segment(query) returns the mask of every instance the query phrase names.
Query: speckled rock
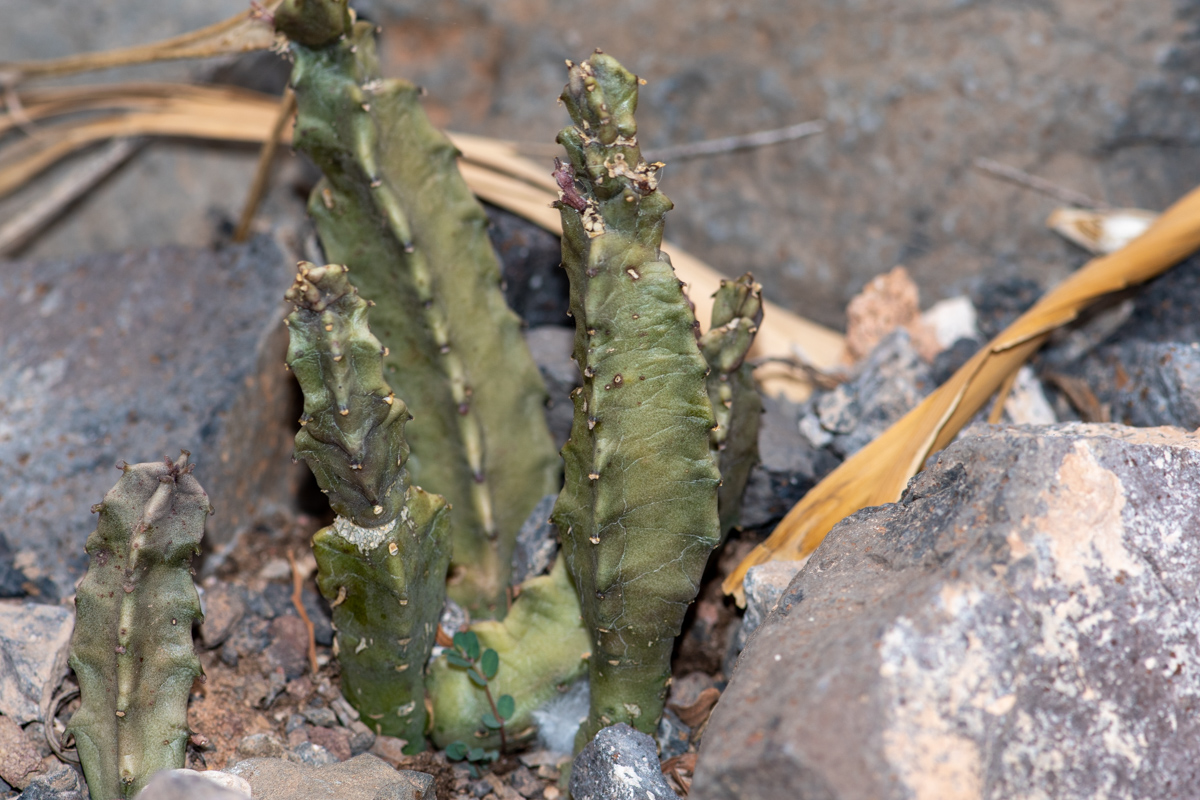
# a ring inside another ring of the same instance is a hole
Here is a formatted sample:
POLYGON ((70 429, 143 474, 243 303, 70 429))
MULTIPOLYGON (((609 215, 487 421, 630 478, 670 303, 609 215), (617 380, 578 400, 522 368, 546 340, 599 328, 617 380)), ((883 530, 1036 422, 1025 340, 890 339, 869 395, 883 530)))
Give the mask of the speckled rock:
POLYGON ((601 730, 576 757, 571 770, 570 791, 573 800, 678 800, 678 796, 671 790, 661 772, 655 740, 624 723, 619 723, 601 730))
POLYGON ((1051 0, 1036 3, 965 0, 859 0, 841 3, 691 1, 683 14, 672 0, 643 0, 588 14, 588 4, 524 0, 450 0, 432 5, 422 0, 371 0, 385 27, 383 49, 387 74, 402 75, 429 89, 425 104, 435 119, 453 129, 527 142, 549 142, 567 117, 553 102, 563 84, 562 62, 602 47, 647 81, 638 104, 639 136, 648 158, 667 161, 664 188, 678 204, 667 222, 667 235, 731 276, 751 269, 768 296, 826 324, 841 326, 846 301, 880 271, 906 264, 927 302, 960 292, 963 280, 1001 272, 1056 283, 1086 258, 1078 249, 1046 233, 1042 222, 1059 201, 990 177, 971 165, 984 155, 1117 205, 1159 209, 1200 182, 1200 92, 1194 90, 1200 51, 1194 38, 1199 10, 1193 1, 1129 0, 1099 7, 1095 0, 1051 0), (784 145, 693 160, 672 159, 663 146, 781 127, 817 117, 830 123, 824 134, 784 145))
POLYGON ((20 725, 42 719, 42 707, 49 704, 55 678, 65 673, 68 648, 74 625, 74 615, 70 608, 4 600, 0 605, 0 714, 12 718, 20 725))
POLYGON ((85 782, 77 769, 56 759, 48 759, 49 766, 47 770, 33 778, 20 796, 20 800, 86 800, 89 796, 85 782))
POLYGON ((254 759, 238 763, 226 771, 249 781, 255 800, 431 800, 434 796, 434 776, 418 772, 394 769, 382 760, 370 754, 362 754, 344 762, 319 766, 295 763, 278 759, 254 759))
POLYGON ((1200 581, 1200 436, 1171 428, 1133 429, 1115 425, 1066 424, 1043 428, 973 428, 912 481, 900 502, 866 509, 839 523, 809 560, 747 647, 705 733, 690 797, 700 800, 791 798, 853 799, 1042 797, 1075 798, 1191 797, 1200 794, 1200 769, 1194 757, 1200 726, 1192 710, 1200 700, 1200 619, 1194 608, 1200 581))
POLYGON ((908 331, 899 328, 883 338, 866 358, 855 378, 814 399, 812 417, 801 420, 800 428, 815 446, 826 447, 840 460, 856 452, 882 433, 916 405, 935 388, 931 379, 930 368, 918 355, 908 331))
POLYGON ((1200 257, 1192 257, 1153 281, 1125 304, 1118 305, 1102 316, 1115 319, 1116 325, 1099 331, 1102 340, 1093 347, 1081 347, 1076 341, 1087 337, 1067 336, 1043 356, 1046 372, 1061 373, 1081 379, 1095 398, 1098 409, 1078 409, 1084 413, 1099 411, 1114 421, 1137 426, 1172 425, 1194 431, 1200 423, 1200 257))
POLYGON ((289 503, 302 471, 290 463, 294 420, 294 381, 282 367, 286 343, 281 292, 290 279, 290 266, 270 240, 260 239, 249 245, 218 250, 174 248, 61 261, 5 263, 0 271, 0 312, 6 334, 0 349, 0 525, 0 534, 14 550, 30 556, 23 570, 32 581, 49 576, 59 596, 68 596, 88 563, 83 543, 96 524, 89 510, 113 484, 117 460, 146 461, 188 449, 216 510, 206 529, 205 545, 218 549, 274 504, 289 503))
POLYGON ((0 716, 0 780, 19 789, 25 788, 42 767, 40 754, 27 735, 12 717, 0 716))

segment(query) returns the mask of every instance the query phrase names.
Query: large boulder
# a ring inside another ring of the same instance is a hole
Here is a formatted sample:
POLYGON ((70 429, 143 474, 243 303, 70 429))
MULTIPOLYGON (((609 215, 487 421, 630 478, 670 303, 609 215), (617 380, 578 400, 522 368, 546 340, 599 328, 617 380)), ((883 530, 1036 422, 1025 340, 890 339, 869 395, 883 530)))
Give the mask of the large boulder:
POLYGON ((192 451, 197 475, 216 509, 205 531, 208 545, 221 547, 275 504, 290 503, 302 469, 290 463, 297 405, 293 378, 283 368, 286 339, 282 294, 291 281, 292 267, 269 239, 219 250, 173 248, 54 261, 4 263, 0 273, 0 315, 6 332, 0 350, 0 550, 9 549, 22 575, 0 582, 3 595, 32 595, 45 602, 69 595, 87 563, 83 544, 97 523, 89 510, 116 483, 118 459, 136 463, 192 451))
POLYGON ((1033 797, 1090 799, 1200 796, 1200 769, 1193 754, 1200 743, 1197 591, 1200 585, 1200 436, 1172 428, 1135 429, 1114 425, 1065 424, 1047 428, 977 427, 937 456, 897 503, 865 509, 837 525, 783 594, 776 609, 753 636, 706 730, 691 795, 698 800, 933 798, 1033 797))

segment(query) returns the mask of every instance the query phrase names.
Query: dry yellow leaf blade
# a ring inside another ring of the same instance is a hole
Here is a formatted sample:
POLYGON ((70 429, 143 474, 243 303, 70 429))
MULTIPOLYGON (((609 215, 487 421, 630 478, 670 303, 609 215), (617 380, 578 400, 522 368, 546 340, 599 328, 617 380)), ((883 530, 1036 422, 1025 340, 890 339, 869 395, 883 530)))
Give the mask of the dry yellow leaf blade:
POLYGON ((1145 232, 1158 216, 1156 212, 1132 208, 1098 209, 1059 208, 1051 213, 1046 222, 1047 227, 1095 255, 1103 255, 1117 251, 1145 232))
POLYGON ((725 581, 722 588, 744 605, 742 586, 747 569, 770 560, 801 560, 813 552, 836 522, 866 507, 897 501, 909 480, 921 467, 929 455, 946 446, 1007 379, 1037 350, 1053 330, 1074 320, 1082 310, 1101 297, 1155 277, 1200 248, 1200 188, 1177 201, 1146 232, 1123 249, 1091 261, 1051 291, 976 354, 946 382, 888 430, 844 462, 814 488, 789 512, 766 541, 755 548, 725 581))
POLYGON ((20 141, 0 151, 0 197, 10 194, 42 171, 73 152, 99 141, 130 136, 150 135, 261 143, 270 132, 278 111, 278 100, 265 96, 260 100, 227 92, 230 98, 239 100, 235 106, 214 104, 211 98, 177 98, 163 102, 153 110, 128 112, 40 127, 37 136, 20 141))
POLYGON ((228 55, 271 48, 277 39, 271 23, 263 19, 279 5, 280 0, 270 0, 261 4, 261 11, 249 10, 207 27, 149 44, 92 53, 84 53, 58 59, 14 62, 0 62, 0 82, 10 87, 29 79, 56 77, 78 73, 160 61, 228 55))

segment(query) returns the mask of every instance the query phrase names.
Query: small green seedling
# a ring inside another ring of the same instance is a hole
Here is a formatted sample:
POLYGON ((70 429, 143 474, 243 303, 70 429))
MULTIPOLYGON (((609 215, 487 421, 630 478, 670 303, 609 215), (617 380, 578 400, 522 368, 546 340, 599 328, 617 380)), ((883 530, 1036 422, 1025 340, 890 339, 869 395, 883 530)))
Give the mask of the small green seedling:
POLYGON ((484 692, 491 710, 479 718, 485 729, 497 731, 500 737, 500 750, 488 750, 478 747, 469 747, 461 741, 451 742, 446 748, 447 758, 453 761, 468 760, 473 776, 477 776, 476 764, 494 762, 507 747, 504 724, 514 716, 516 705, 513 696, 506 694, 494 699, 488 682, 495 677, 499 668, 499 654, 492 648, 482 649, 477 635, 471 631, 459 631, 453 635, 453 648, 445 651, 446 660, 450 665, 466 670, 469 680, 484 692))
POLYGON ((461 741, 456 741, 448 745, 445 751, 447 759, 451 761, 466 761, 472 778, 480 778, 479 767, 496 761, 499 757, 499 750, 486 750, 480 747, 469 747, 461 741))

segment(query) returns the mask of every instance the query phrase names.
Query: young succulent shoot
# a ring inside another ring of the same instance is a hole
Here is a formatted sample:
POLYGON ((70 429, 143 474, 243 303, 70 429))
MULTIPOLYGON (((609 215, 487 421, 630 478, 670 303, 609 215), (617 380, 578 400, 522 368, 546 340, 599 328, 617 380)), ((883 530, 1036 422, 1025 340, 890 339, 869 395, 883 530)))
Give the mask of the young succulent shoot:
POLYGON ((576 739, 577 751, 601 728, 621 721, 652 735, 660 719, 670 674, 670 656, 688 605, 695 599, 707 560, 720 535, 717 507, 718 470, 709 445, 715 422, 704 379, 708 368, 696 342, 694 314, 668 259, 660 250, 664 214, 673 206, 658 188, 659 164, 647 164, 641 156, 634 117, 639 80, 611 57, 598 51, 589 61, 568 65, 569 81, 561 97, 574 123, 558 136, 570 159, 556 168, 563 228, 563 261, 570 278, 570 308, 576 322, 574 357, 583 374, 583 386, 575 392, 572 436, 563 449, 566 482, 551 516, 562 535, 563 554, 580 597, 584 620, 591 637, 589 717, 576 739))
POLYGON ((480 673, 487 678, 487 693, 460 660, 471 660, 460 652, 455 658, 436 659, 429 670, 428 685, 433 705, 433 741, 448 750, 458 740, 486 750, 526 744, 535 734, 533 712, 586 674, 590 641, 581 619, 580 605, 561 557, 548 575, 531 578, 520 585, 520 592, 504 621, 484 620, 473 623, 468 631, 455 636, 473 636, 485 652, 496 652, 500 668, 495 674, 480 673), (490 723, 497 711, 504 722, 504 739, 490 723), (516 698, 511 709, 497 701, 493 710, 490 696, 516 698))
POLYGON ((707 389, 717 423, 710 435, 710 444, 717 458, 722 480, 718 493, 718 503, 722 538, 738 523, 743 495, 751 471, 758 458, 757 443, 763 405, 753 377, 753 368, 744 361, 761 323, 763 310, 762 287, 748 273, 733 281, 723 280, 714 298, 711 328, 700 338, 700 347, 710 370, 707 380, 707 389))
POLYGON ((368 306, 348 280, 344 266, 301 264, 295 284, 285 296, 297 306, 287 320, 290 336, 288 362, 304 393, 304 413, 296 440, 296 455, 309 465, 337 515, 334 524, 317 532, 312 543, 318 566, 317 586, 331 606, 336 633, 334 651, 340 661, 343 693, 375 732, 406 739, 408 753, 423 750, 426 719, 424 668, 434 645, 438 617, 444 604, 450 550, 448 509, 444 499, 411 485, 405 467, 408 451, 404 436, 408 410, 382 377, 382 346, 368 328, 368 306))
POLYGON ((189 562, 198 553, 206 518, 212 511, 207 495, 193 476, 186 450, 178 459, 132 465, 117 463, 123 474, 92 512, 99 512, 99 523, 85 544, 91 563, 76 595, 77 618, 68 659, 80 685, 81 703, 66 729, 74 738, 91 796, 99 800, 134 797, 157 771, 184 767, 188 737, 187 705, 190 689, 202 671, 192 645, 192 624, 202 616, 189 562))
POLYGON ((420 104, 418 86, 379 76, 372 24, 353 23, 344 0, 288 0, 275 15, 277 29, 290 39, 294 65, 291 82, 299 104, 293 146, 312 157, 325 174, 308 202, 327 258, 349 266, 354 284, 375 302, 372 327, 387 348, 383 357, 386 377, 421 422, 408 433, 412 454, 409 465, 414 481, 445 496, 454 507, 452 598, 477 618, 504 615, 514 541, 521 524, 543 496, 557 490, 560 468, 544 415, 545 387, 521 334, 519 319, 506 307, 500 287, 500 267, 488 239, 486 216, 458 172, 456 148, 430 123, 420 104))

